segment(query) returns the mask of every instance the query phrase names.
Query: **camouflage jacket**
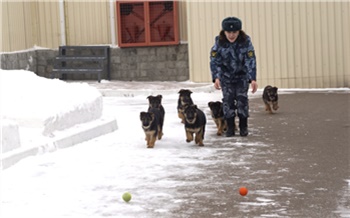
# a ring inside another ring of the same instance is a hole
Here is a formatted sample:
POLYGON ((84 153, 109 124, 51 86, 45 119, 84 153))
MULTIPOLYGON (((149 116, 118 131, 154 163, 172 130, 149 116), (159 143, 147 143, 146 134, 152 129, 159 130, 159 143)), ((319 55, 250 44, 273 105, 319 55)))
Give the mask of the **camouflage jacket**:
POLYGON ((256 59, 253 45, 249 36, 247 36, 247 40, 243 43, 238 43, 237 40, 233 43, 226 42, 221 45, 219 43, 219 39, 218 35, 215 39, 215 45, 211 48, 210 57, 210 66, 213 83, 217 77, 222 82, 230 82, 240 78, 245 78, 250 81, 252 80, 256 80, 256 59))

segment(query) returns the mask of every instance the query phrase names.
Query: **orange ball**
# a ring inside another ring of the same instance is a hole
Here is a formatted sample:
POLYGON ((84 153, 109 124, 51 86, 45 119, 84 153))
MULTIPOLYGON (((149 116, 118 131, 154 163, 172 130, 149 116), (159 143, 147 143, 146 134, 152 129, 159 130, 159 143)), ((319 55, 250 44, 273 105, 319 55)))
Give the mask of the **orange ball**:
POLYGON ((244 196, 247 195, 248 191, 249 190, 245 187, 240 187, 239 190, 240 195, 244 196))

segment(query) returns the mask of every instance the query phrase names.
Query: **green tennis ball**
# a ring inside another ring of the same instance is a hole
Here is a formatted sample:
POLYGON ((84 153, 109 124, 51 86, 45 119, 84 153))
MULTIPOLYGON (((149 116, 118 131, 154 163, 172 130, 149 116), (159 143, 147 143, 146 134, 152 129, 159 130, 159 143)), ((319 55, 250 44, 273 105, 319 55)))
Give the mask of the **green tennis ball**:
POLYGON ((130 193, 129 192, 125 192, 122 196, 122 198, 125 202, 129 202, 130 201, 132 197, 130 193))

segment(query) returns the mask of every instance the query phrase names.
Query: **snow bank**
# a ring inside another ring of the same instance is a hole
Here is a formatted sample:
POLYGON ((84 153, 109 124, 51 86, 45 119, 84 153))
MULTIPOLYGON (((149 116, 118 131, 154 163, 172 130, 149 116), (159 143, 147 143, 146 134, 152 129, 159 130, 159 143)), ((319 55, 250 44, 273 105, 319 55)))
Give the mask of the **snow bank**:
POLYGON ((15 149, 20 147, 20 139, 18 126, 16 122, 5 119, 2 119, 1 122, 1 137, 2 153, 15 149))
POLYGON ((2 118, 13 120, 20 126, 31 128, 42 128, 43 135, 47 136, 53 134, 54 131, 66 129, 78 124, 88 122, 102 117, 103 103, 102 95, 96 88, 92 87, 85 83, 76 83, 72 84, 56 79, 49 79, 37 76, 35 73, 23 70, 1 70, 1 92, 2 118))

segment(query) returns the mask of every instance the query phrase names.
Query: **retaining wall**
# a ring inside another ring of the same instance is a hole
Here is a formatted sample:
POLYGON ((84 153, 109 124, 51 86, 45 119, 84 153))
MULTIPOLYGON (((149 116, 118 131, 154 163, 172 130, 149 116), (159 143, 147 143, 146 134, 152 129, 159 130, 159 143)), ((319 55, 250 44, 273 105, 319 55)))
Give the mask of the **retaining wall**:
MULTIPOLYGON (((188 48, 187 44, 179 44, 181 45, 149 47, 127 48, 111 48, 110 52, 111 56, 111 61, 110 65, 111 71, 111 80, 134 81, 184 81, 189 80, 188 48)), ((5 69, 9 70, 16 69, 22 69, 29 70, 43 77, 50 78, 53 67, 54 60, 58 53, 58 50, 46 49, 32 49, 34 50, 21 51, 1 54, 1 69, 5 69)), ((78 74, 76 75, 67 75, 67 80, 97 80, 97 74, 78 74)), ((103 75, 102 78, 107 80, 107 75, 103 75)))

